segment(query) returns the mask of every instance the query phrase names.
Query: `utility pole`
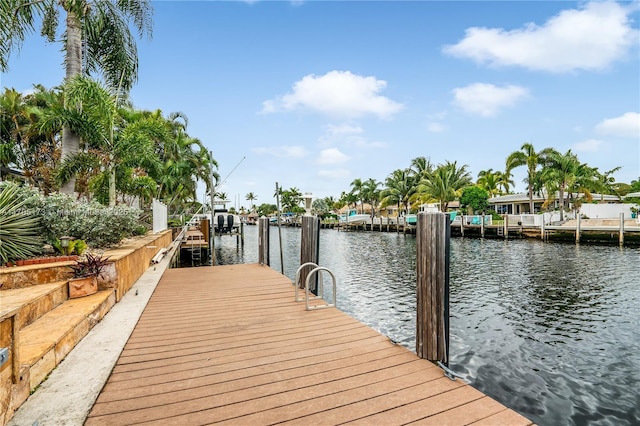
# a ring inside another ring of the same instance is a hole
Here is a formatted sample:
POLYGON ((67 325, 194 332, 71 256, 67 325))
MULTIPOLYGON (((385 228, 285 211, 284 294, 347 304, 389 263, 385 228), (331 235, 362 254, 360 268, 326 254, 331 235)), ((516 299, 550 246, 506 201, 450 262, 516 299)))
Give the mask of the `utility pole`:
POLYGON ((214 241, 215 234, 214 223, 214 216, 215 204, 214 206, 215 188, 216 188, 215 184, 213 168, 213 152, 209 150, 211 164, 210 173, 210 209, 211 207, 210 216, 209 232, 210 242, 210 251, 212 266, 215 266, 216 264, 214 241))

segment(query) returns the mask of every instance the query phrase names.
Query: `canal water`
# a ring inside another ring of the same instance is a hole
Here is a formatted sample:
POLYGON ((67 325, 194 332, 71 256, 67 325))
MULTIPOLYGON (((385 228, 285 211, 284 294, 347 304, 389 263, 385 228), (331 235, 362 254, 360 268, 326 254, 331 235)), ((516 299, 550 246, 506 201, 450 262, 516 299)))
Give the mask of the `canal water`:
MULTIPOLYGON (((451 241, 450 286, 451 368, 464 376, 471 385, 540 425, 640 425, 640 249, 614 246, 582 245, 542 242, 534 240, 486 240, 454 237, 451 241)), ((415 352, 416 237, 390 233, 321 231, 319 264, 333 270, 338 280, 337 302, 340 309, 415 352)), ((216 237, 216 253, 219 264, 257 263, 257 226, 245 226, 245 248, 237 247, 235 238, 216 237)), ((284 273, 293 280, 300 258, 300 228, 282 228, 284 273)), ((281 271, 277 227, 270 227, 271 267, 281 271)))

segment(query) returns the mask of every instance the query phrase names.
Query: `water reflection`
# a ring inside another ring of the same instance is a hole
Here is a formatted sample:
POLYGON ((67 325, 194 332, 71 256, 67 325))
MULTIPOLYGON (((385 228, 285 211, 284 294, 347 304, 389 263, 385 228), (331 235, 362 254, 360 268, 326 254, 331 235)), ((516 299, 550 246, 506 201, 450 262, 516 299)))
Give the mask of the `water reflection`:
MULTIPOLYGON (((588 424, 609 425, 640 424, 640 248, 544 243, 532 240, 490 240, 453 238, 451 242, 451 365, 467 377, 474 386, 541 425, 588 424)), ((338 308, 415 351, 415 238, 391 233, 323 231, 320 240, 320 264, 333 270, 338 276, 338 308)), ((235 239, 216 240, 219 263, 257 263, 257 227, 246 227, 245 250, 236 249, 235 239)), ((300 229, 283 228, 284 272, 293 279, 299 261, 300 229)), ((280 272, 277 231, 271 228, 271 266, 280 272)))

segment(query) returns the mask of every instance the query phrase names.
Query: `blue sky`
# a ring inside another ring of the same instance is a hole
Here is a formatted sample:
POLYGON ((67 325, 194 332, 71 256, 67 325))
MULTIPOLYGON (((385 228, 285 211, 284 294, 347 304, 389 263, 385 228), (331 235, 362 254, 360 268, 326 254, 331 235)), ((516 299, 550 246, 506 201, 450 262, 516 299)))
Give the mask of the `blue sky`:
MULTIPOLYGON (((449 160, 467 165, 475 181, 480 170, 504 170, 505 158, 529 141, 538 149, 553 147, 562 152, 572 149, 585 162, 603 172, 621 165, 614 177, 627 183, 640 177, 640 2, 494 1, 352 2, 296 1, 217 2, 155 1, 153 38, 138 41, 140 75, 130 96, 136 108, 185 113, 189 119, 189 134, 202 140, 218 160, 220 176, 227 179, 218 190, 226 192, 233 203, 249 207, 245 194, 256 193, 257 203, 272 202, 276 182, 286 189, 293 187, 318 197, 341 195, 355 178, 383 180, 394 170, 408 167, 413 157, 428 156, 435 165, 449 160)), ((52 88, 63 80, 62 55, 58 44, 48 45, 36 32, 10 60, 8 72, 1 75, 1 86, 27 91, 36 82, 52 88)), ((517 191, 525 192, 524 169, 513 173, 517 191)))

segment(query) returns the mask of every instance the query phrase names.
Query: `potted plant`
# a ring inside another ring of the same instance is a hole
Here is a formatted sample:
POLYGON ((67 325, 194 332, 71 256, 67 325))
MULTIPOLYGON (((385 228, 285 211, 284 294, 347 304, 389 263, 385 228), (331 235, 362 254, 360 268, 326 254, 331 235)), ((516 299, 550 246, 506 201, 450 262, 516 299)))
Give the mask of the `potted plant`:
POLYGON ((77 260, 75 264, 69 266, 73 272, 73 278, 69 280, 69 298, 74 298, 81 297, 93 294, 97 292, 97 278, 102 275, 103 268, 109 263, 109 258, 98 255, 94 255, 87 253, 84 258, 77 260))

